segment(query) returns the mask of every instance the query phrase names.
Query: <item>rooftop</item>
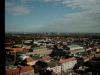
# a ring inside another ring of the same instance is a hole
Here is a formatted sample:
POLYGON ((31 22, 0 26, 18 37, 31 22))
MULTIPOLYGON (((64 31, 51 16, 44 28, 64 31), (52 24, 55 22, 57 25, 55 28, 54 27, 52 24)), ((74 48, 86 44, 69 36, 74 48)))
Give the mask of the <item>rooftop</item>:
POLYGON ((64 63, 69 61, 76 60, 76 58, 74 57, 72 57, 67 59, 61 60, 60 59, 59 63, 64 63))
POLYGON ((20 73, 21 73, 25 72, 30 71, 35 69, 31 66, 25 66, 21 68, 20 73))
POLYGON ((31 58, 26 58, 25 61, 27 62, 35 60, 34 59, 30 57, 31 58))
POLYGON ((73 44, 74 45, 69 45, 66 47, 72 48, 77 47, 81 47, 79 45, 73 44))

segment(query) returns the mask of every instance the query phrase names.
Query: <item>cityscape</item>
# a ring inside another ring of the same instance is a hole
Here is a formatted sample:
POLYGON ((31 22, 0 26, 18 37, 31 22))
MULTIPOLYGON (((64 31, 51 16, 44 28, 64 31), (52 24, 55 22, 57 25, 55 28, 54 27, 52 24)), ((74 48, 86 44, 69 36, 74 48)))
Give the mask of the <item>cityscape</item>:
POLYGON ((5 36, 5 45, 6 57, 5 55, 6 63, 5 67, 6 73, 6 75, 99 75, 100 67, 100 34, 71 34, 59 33, 59 34, 55 32, 56 33, 51 34, 45 33, 39 34, 41 33, 36 34, 32 33, 28 34, 24 33, 7 33, 5 36))
MULTIPOLYGON (((4 4, 0 7, 5 7, 5 37, 4 48, 1 54, 1 57, 4 51, 5 51, 5 55, 4 60, 5 60, 4 71, 5 74, 0 74, 1 75, 100 75, 100 0, 5 0, 4 4)), ((1 62, 3 64, 2 59, 1 62)), ((3 72, 2 70, 0 73, 3 72)))

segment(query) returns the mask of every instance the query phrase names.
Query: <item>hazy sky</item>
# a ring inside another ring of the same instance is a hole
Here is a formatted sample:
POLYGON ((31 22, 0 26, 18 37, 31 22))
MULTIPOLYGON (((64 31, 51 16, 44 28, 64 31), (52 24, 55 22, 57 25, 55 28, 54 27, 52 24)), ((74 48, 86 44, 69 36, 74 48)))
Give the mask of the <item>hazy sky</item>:
POLYGON ((100 0, 5 0, 5 32, 57 32, 55 31, 62 32, 83 33, 100 33, 100 0))

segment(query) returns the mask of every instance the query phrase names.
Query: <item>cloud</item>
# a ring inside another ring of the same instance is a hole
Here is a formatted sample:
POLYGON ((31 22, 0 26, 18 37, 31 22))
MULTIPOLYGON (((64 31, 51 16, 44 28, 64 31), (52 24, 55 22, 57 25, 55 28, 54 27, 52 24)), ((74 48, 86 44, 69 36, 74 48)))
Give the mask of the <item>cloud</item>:
POLYGON ((53 0, 44 0, 44 2, 48 2, 53 0))
POLYGON ((98 0, 63 0, 62 3, 62 4, 66 4, 66 6, 71 7, 73 8, 71 9, 76 9, 74 8, 78 9, 82 9, 84 10, 87 9, 91 9, 89 10, 97 8, 96 9, 100 8, 97 6, 100 6, 100 1, 98 0))
POLYGON ((17 5, 13 3, 7 2, 5 2, 5 10, 9 13, 14 16, 18 16, 30 14, 31 12, 31 10, 27 7, 23 5, 17 5))
POLYGON ((20 0, 20 2, 25 3, 29 2, 33 2, 37 0, 20 0))
MULTIPOLYGON (((57 2, 62 0, 43 0, 45 2, 57 2)), ((41 0, 41 1, 42 1, 42 0, 41 0)))
POLYGON ((28 26, 27 24, 23 26, 22 26, 19 24, 14 24, 16 25, 12 24, 4 24, 7 26, 5 28, 5 32, 37 32, 40 31, 38 30, 42 28, 41 27, 45 26, 41 24, 32 25, 32 24, 28 26))
POLYGON ((75 8, 76 10, 77 8, 77 12, 71 13, 73 14, 66 14, 65 13, 64 18, 60 19, 53 19, 51 23, 45 24, 47 25, 43 27, 39 30, 41 31, 45 31, 43 30, 50 32, 54 31, 65 32, 100 32, 100 8, 99 10, 100 6, 100 1, 98 0, 93 1, 95 0, 63 0, 62 3, 62 4, 66 4, 67 7, 70 7, 75 10, 75 8), (78 10, 83 10, 80 12, 78 12, 79 11, 78 10))

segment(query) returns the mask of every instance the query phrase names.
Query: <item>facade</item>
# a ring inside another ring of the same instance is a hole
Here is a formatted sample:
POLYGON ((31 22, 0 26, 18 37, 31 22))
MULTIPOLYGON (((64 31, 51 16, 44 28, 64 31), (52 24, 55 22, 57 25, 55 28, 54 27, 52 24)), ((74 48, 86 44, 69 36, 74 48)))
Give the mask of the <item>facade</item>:
POLYGON ((74 67, 77 62, 76 58, 74 57, 72 57, 67 59, 61 60, 58 62, 61 63, 61 69, 63 73, 67 73, 71 71, 74 67))
POLYGON ((58 65, 54 67, 47 67, 47 70, 52 71, 57 75, 61 75, 61 66, 58 66, 58 65))
POLYGON ((90 60, 89 66, 92 68, 96 68, 100 69, 100 55, 99 57, 95 57, 90 60))
POLYGON ((43 60, 42 58, 42 61, 47 63, 47 67, 46 70, 51 71, 57 75, 60 75, 61 73, 61 67, 58 60, 53 60, 50 56, 46 56, 43 60))

